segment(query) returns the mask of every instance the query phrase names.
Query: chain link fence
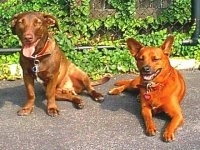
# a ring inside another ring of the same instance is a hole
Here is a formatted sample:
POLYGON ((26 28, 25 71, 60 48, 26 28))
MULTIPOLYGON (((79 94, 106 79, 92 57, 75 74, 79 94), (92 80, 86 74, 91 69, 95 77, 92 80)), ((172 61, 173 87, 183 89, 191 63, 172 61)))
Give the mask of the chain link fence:
MULTIPOLYGON (((166 10, 175 9, 176 11, 176 4, 179 2, 176 0, 117 0, 121 2, 121 3, 117 5, 126 5, 126 3, 134 2, 134 15, 127 16, 140 20, 144 20, 149 17, 153 18, 154 21, 165 13, 166 13, 166 10)), ((182 32, 186 33, 190 30, 193 23, 191 20, 190 14, 187 12, 191 13, 191 6, 189 5, 185 8, 181 12, 183 16, 178 16, 184 18, 184 21, 181 22, 179 19, 175 19, 172 21, 170 21, 171 17, 177 14, 173 13, 165 14, 165 18, 167 15, 167 19, 158 23, 156 29, 153 24, 147 23, 146 27, 140 26, 134 27, 135 30, 137 30, 137 35, 147 35, 160 30, 167 29, 167 33, 179 32, 182 33, 182 32), (187 13, 187 17, 185 17, 186 15, 187 13)), ((120 10, 113 6, 110 0, 90 0, 89 2, 90 8, 90 12, 88 17, 94 20, 97 20, 102 18, 106 19, 117 14, 120 10)), ((110 41, 121 39, 125 39, 124 32, 117 26, 112 26, 111 28, 107 28, 104 24, 95 29, 96 31, 90 35, 91 40, 95 39, 94 41, 99 39, 103 39, 110 41)), ((83 0, 57 0, 57 5, 63 5, 65 8, 66 17, 70 18, 71 13, 73 12, 73 8, 72 4, 76 3, 76 5, 80 6, 83 4, 83 0)), ((72 27, 78 23, 73 21, 74 17, 70 23, 72 27)), ((21 0, 21 4, 25 4, 29 2, 29 0, 21 0)), ((1 3, 8 1, 9 0, 0 0, 1 3)), ((59 18, 60 21, 63 18, 59 18)), ((114 0, 112 1, 118 1, 114 0)), ((54 3, 56 2, 51 2, 54 3)), ((145 20, 144 23, 145 25, 145 20)), ((81 29, 76 29, 79 30, 81 29)))
MULTIPOLYGON (((161 16, 162 16, 165 11, 170 9, 174 9, 176 10, 178 6, 176 6, 177 2, 176 0, 135 0, 135 7, 136 7, 134 15, 129 17, 133 17, 136 19, 144 20, 149 17, 153 17, 155 20, 161 16)), ((167 29, 167 33, 172 34, 174 33, 172 32, 186 33, 190 30, 193 23, 188 12, 190 13, 191 7, 190 5, 187 5, 187 9, 182 10, 183 19, 186 15, 188 19, 184 19, 184 22, 179 20, 179 19, 171 21, 169 21, 171 16, 176 15, 172 13, 167 15, 169 20, 162 21, 162 23, 160 23, 158 27, 154 28, 153 24, 148 23, 146 27, 138 27, 136 28, 138 33, 136 34, 140 34, 147 35, 153 32, 156 32, 160 30, 167 29)), ((114 16, 119 10, 115 9, 108 1, 109 0, 90 0, 90 18, 95 19, 107 18, 111 16, 114 16)), ((92 38, 98 38, 98 36, 105 36, 109 37, 109 40, 124 39, 123 34, 123 33, 120 28, 114 27, 112 29, 108 29, 104 26, 100 26, 102 27, 98 28, 92 38)), ((66 6, 70 9, 70 1, 68 1, 67 3, 66 1, 66 6)), ((80 0, 76 0, 77 4, 81 5, 82 1, 80 0)), ((125 0, 123 1, 125 2, 120 4, 123 5, 127 2, 131 2, 129 0, 125 0)), ((70 10, 69 13, 70 15, 70 10)))
MULTIPOLYGON (((149 16, 156 18, 162 15, 163 11, 164 11, 173 7, 176 9, 175 0, 136 0, 135 6, 136 4, 136 9, 135 16, 133 17, 140 19, 144 19, 148 17, 149 16)), ((90 3, 91 7, 90 16, 92 18, 97 19, 108 16, 113 15, 118 11, 112 7, 113 6, 108 3, 108 0, 91 0, 90 3)), ((188 32, 188 31, 191 27, 192 23, 190 18, 183 23, 182 25, 179 20, 173 21, 172 23, 167 20, 161 24, 160 24, 159 28, 160 30, 166 28, 167 28, 169 34, 175 31, 180 32, 188 32)), ((140 34, 148 34, 153 31, 155 31, 153 27, 152 28, 151 25, 146 28, 146 29, 138 27, 138 30, 140 34)), ((114 35, 120 35, 120 31, 117 29, 113 29, 114 35)), ((101 31, 106 32, 106 28, 102 29, 101 30, 101 31)), ((77 0, 78 3, 81 4, 81 0, 77 0)), ((187 9, 191 10, 189 5, 187 9)), ((184 11, 183 9, 183 15, 186 15, 184 11)), ((169 14, 169 16, 171 15, 175 15, 173 14, 169 14)))

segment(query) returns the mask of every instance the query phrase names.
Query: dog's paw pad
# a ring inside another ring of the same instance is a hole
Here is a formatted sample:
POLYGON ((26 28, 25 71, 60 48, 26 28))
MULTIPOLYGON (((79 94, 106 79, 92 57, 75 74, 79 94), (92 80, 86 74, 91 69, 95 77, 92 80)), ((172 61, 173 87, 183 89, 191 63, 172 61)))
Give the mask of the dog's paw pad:
POLYGON ((92 91, 91 94, 92 99, 96 101, 97 102, 103 102, 104 100, 104 96, 102 94, 95 91, 92 91))
POLYGON ((56 108, 49 108, 47 112, 49 116, 54 117, 58 116, 59 114, 59 110, 56 108))
POLYGON ((84 104, 78 104, 77 107, 79 109, 83 109, 84 108, 84 104))
POLYGON ((33 108, 35 107, 30 107, 32 108, 24 108, 20 109, 17 113, 17 115, 22 116, 26 116, 30 115, 33 111, 33 108))
POLYGON ((115 93, 115 89, 112 89, 108 91, 108 94, 113 95, 115 95, 116 91, 115 93))
POLYGON ((162 139, 166 142, 171 142, 175 140, 175 138, 174 133, 166 132, 164 132, 163 137, 165 139, 162 139))
POLYGON ((83 109, 85 105, 85 102, 82 100, 81 99, 79 103, 74 103, 74 106, 78 109, 83 109))
POLYGON ((108 94, 111 95, 117 95, 121 92, 116 88, 112 88, 114 89, 109 90, 108 94))
POLYGON ((95 98, 95 101, 100 102, 100 103, 104 101, 104 97, 103 96, 99 96, 101 97, 95 98))
POLYGON ((149 128, 146 132, 148 136, 155 136, 156 134, 156 128, 149 128))

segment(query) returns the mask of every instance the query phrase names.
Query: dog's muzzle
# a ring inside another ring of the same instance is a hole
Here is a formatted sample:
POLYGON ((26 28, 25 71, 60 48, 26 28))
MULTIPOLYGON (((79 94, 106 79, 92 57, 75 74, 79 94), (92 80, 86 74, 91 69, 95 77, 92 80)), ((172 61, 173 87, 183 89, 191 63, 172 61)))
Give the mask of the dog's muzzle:
POLYGON ((141 74, 144 80, 149 81, 153 80, 161 71, 161 68, 158 68, 156 71, 152 70, 152 69, 149 65, 145 65, 147 66, 142 67, 141 72, 141 74))

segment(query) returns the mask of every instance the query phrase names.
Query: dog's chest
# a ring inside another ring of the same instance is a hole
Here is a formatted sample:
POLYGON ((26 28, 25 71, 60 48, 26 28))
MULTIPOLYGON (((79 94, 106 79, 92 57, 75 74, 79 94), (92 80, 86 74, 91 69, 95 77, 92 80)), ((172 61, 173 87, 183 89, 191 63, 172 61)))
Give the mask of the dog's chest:
POLYGON ((26 75, 27 73, 32 76, 33 79, 34 77, 34 80, 40 83, 44 83, 48 81, 51 77, 51 72, 50 74, 51 68, 52 67, 40 60, 28 60, 30 61, 22 62, 24 63, 20 65, 22 66, 24 72, 25 72, 26 75))
POLYGON ((36 81, 42 84, 44 83, 44 79, 43 79, 40 77, 38 77, 40 76, 36 74, 34 78, 35 80, 36 81))
POLYGON ((142 103, 146 105, 145 106, 151 107, 151 109, 156 111, 156 110, 160 108, 162 104, 162 97, 161 90, 157 89, 152 90, 140 89, 140 95, 142 103))
POLYGON ((38 69, 38 71, 36 72, 32 72, 33 76, 35 80, 36 81, 40 83, 47 83, 52 77, 53 79, 53 73, 51 73, 51 68, 47 68, 46 66, 44 67, 41 65, 38 69))

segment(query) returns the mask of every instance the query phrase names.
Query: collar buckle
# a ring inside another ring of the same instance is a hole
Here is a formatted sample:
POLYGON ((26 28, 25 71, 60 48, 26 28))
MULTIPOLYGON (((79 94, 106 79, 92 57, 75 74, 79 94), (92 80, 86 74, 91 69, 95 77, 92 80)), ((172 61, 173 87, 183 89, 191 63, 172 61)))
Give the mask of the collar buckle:
POLYGON ((151 90, 152 84, 152 83, 150 82, 146 84, 146 89, 148 94, 151 90))
POLYGON ((34 67, 33 65, 32 70, 34 73, 38 73, 39 72, 39 68, 40 62, 37 58, 37 56, 35 56, 34 59, 34 67))

